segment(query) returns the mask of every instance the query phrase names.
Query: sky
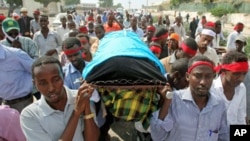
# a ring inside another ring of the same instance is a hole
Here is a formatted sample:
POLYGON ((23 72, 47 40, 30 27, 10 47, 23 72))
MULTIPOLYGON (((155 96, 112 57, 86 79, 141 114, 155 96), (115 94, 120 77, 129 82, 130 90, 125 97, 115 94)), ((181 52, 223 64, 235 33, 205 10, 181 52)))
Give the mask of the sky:
MULTIPOLYGON (((130 7, 132 9, 137 9, 141 8, 142 5, 147 5, 147 1, 149 6, 151 5, 151 4, 156 2, 157 3, 162 1, 163 0, 113 0, 114 4, 121 3, 126 10, 127 8, 128 10, 129 6, 128 2, 130 1, 131 2, 130 7)), ((86 2, 87 3, 98 3, 98 0, 81 0, 82 3, 86 2)))

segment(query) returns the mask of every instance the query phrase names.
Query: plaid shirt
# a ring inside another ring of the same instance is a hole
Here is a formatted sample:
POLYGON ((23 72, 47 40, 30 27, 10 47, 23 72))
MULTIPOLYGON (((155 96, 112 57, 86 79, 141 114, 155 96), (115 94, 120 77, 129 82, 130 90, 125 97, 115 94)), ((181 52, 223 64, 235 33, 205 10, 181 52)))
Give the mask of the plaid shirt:
MULTIPOLYGON (((22 46, 22 48, 31 58, 36 59, 38 58, 38 47, 36 43, 31 39, 27 37, 20 36, 19 35, 18 40, 21 44, 22 46)), ((5 45, 11 47, 12 45, 6 40, 8 39, 5 39, 0 42, 5 45)))
POLYGON ((152 112, 156 111, 158 107, 158 99, 155 93, 156 93, 156 88, 154 89, 148 90, 137 90, 119 89, 113 90, 115 89, 99 88, 98 90, 101 95, 105 105, 108 109, 115 117, 128 121, 141 121, 145 129, 149 128, 149 123, 152 112))

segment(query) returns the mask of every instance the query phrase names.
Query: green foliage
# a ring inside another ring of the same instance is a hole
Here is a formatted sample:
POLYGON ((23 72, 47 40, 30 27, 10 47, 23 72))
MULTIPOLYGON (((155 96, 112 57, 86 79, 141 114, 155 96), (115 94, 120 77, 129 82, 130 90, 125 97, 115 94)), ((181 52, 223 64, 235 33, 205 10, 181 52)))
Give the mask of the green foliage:
POLYGON ((9 15, 12 13, 15 8, 23 6, 22 5, 22 0, 9 0, 7 1, 6 1, 9 5, 8 17, 12 15, 9 15))
POLYGON ((249 59, 250 57, 250 38, 247 38, 247 45, 245 47, 245 52, 249 59))
POLYGON ((65 5, 71 5, 80 4, 80 0, 65 0, 65 5))
POLYGON ((43 4, 44 7, 47 7, 50 2, 60 2, 60 0, 33 0, 42 4, 43 4))
POLYGON ((22 6, 22 0, 8 0, 6 1, 10 6, 14 6, 17 7, 22 6))
POLYGON ((224 14, 233 13, 234 11, 234 9, 229 8, 227 9, 223 7, 216 7, 212 9, 210 10, 212 11, 210 11, 212 15, 217 16, 215 17, 220 17, 224 15, 224 14))
POLYGON ((113 0, 99 0, 99 6, 102 7, 113 7, 113 0))
POLYGON ((180 5, 181 1, 182 0, 170 0, 170 5, 175 6, 176 6, 180 5))

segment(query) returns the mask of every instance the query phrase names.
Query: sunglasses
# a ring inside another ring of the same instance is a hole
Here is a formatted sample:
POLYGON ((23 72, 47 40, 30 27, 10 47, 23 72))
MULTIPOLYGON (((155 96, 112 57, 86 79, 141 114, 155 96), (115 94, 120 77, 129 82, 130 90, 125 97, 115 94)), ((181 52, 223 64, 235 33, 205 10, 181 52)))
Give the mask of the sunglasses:
POLYGON ((7 33, 9 36, 14 36, 12 35, 16 36, 20 33, 17 32, 11 32, 7 33))

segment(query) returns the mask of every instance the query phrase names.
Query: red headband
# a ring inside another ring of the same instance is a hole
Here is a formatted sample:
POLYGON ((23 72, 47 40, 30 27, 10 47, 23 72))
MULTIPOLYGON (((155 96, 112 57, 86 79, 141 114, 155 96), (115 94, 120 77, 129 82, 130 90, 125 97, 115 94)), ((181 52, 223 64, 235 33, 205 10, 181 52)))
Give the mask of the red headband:
POLYGON ((242 24, 236 24, 234 28, 234 30, 240 30, 241 28, 241 31, 244 27, 244 25, 242 24))
POLYGON ((150 50, 154 53, 160 54, 161 52, 161 48, 157 46, 152 46, 151 45, 150 50))
POLYGON ((82 49, 81 47, 80 47, 76 49, 64 50, 64 54, 66 55, 70 55, 76 53, 82 49))
POLYGON ((193 56, 197 53, 197 50, 194 50, 189 47, 183 42, 181 45, 181 47, 184 52, 193 56))
POLYGON ((156 28, 153 26, 147 26, 147 30, 155 32, 156 28))
POLYGON ((193 63, 188 69, 188 73, 189 73, 196 67, 201 65, 205 65, 209 67, 214 71, 215 69, 214 68, 214 64, 213 66, 210 62, 202 61, 197 61, 193 63))
POLYGON ((223 64, 219 66, 216 67, 216 70, 217 72, 221 70, 222 69, 223 69, 233 72, 247 72, 249 68, 248 63, 249 62, 234 62, 236 63, 227 64, 223 64))
POLYGON ((166 38, 168 37, 168 33, 165 34, 159 37, 154 37, 153 36, 152 41, 154 41, 166 38))

